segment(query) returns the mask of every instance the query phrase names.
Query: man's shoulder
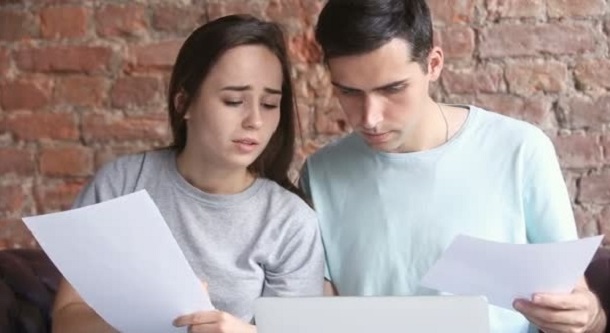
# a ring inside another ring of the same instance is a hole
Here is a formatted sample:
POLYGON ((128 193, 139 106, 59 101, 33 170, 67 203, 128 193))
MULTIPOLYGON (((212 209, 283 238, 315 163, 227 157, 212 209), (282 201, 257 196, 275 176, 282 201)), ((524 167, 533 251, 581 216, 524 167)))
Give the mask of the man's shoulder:
POLYGON ((473 111, 477 112, 478 124, 478 129, 484 132, 490 132, 494 135, 489 137, 494 137, 500 140, 517 141, 544 140, 548 139, 547 135, 539 127, 524 120, 514 118, 492 110, 488 110, 478 107, 473 107, 473 111))

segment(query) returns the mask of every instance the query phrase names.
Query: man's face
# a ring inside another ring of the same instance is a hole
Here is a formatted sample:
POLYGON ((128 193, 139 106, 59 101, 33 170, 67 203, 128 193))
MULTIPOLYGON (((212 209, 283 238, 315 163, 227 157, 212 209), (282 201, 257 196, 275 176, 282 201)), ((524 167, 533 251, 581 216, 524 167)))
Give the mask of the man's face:
POLYGON ((428 64, 428 71, 424 71, 421 65, 410 58, 410 46, 402 39, 395 38, 377 49, 365 54, 332 58, 328 60, 331 79, 335 92, 352 128, 361 134, 370 147, 385 152, 405 152, 405 142, 414 136, 430 101, 428 89, 430 81, 436 80, 441 70, 428 64))

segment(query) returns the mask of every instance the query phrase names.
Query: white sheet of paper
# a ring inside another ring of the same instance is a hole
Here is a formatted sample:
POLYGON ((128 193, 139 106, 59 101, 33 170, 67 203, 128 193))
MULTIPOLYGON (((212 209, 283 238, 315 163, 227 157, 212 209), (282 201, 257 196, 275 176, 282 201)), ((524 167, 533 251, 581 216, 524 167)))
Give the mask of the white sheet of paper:
POLYGON ((49 257, 86 302, 103 318, 122 333, 149 333, 186 332, 186 328, 174 328, 171 322, 178 316, 198 311, 213 309, 209 297, 191 268, 158 209, 146 191, 142 190, 131 194, 97 204, 68 211, 32 217, 22 218, 49 257))
POLYGON ((563 242, 536 244, 512 244, 495 242, 461 235, 456 237, 440 258, 422 279, 421 286, 459 295, 482 295, 487 297, 489 303, 512 310, 512 303, 517 298, 530 299, 533 294, 538 292, 567 293, 572 290, 584 273, 603 237, 598 236, 563 242))

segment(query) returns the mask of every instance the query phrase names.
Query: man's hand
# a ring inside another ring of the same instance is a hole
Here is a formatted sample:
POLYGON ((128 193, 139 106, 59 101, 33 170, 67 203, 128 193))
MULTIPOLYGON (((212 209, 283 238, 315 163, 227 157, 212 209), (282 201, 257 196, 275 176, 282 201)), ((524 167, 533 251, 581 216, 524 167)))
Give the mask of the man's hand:
POLYGON ((219 311, 202 311, 179 317, 172 323, 177 327, 189 326, 188 333, 256 333, 256 327, 252 325, 248 324, 225 312, 219 311))
POLYGON ((549 333, 603 333, 606 325, 606 317, 600 303, 595 294, 591 292, 583 277, 571 293, 567 294, 548 294, 542 293, 533 295, 532 300, 516 299, 513 305, 515 309, 523 314, 527 319, 538 327, 544 332, 549 333))

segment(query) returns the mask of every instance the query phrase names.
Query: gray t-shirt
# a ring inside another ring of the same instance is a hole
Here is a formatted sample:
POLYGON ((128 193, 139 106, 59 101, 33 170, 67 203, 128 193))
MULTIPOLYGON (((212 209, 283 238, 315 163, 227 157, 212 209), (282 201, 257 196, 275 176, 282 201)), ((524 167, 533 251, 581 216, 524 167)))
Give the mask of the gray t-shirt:
POLYGON ((315 213, 297 196, 270 180, 259 178, 248 188, 240 193, 228 195, 217 195, 206 193, 190 185, 177 171, 175 154, 173 150, 166 149, 125 156, 103 166, 75 201, 74 207, 80 207, 104 201, 145 188, 156 204, 197 276, 209 284, 208 288, 211 300, 217 309, 228 312, 245 321, 250 321, 253 316, 253 301, 260 296, 310 296, 321 295, 323 290, 323 252, 315 213))

